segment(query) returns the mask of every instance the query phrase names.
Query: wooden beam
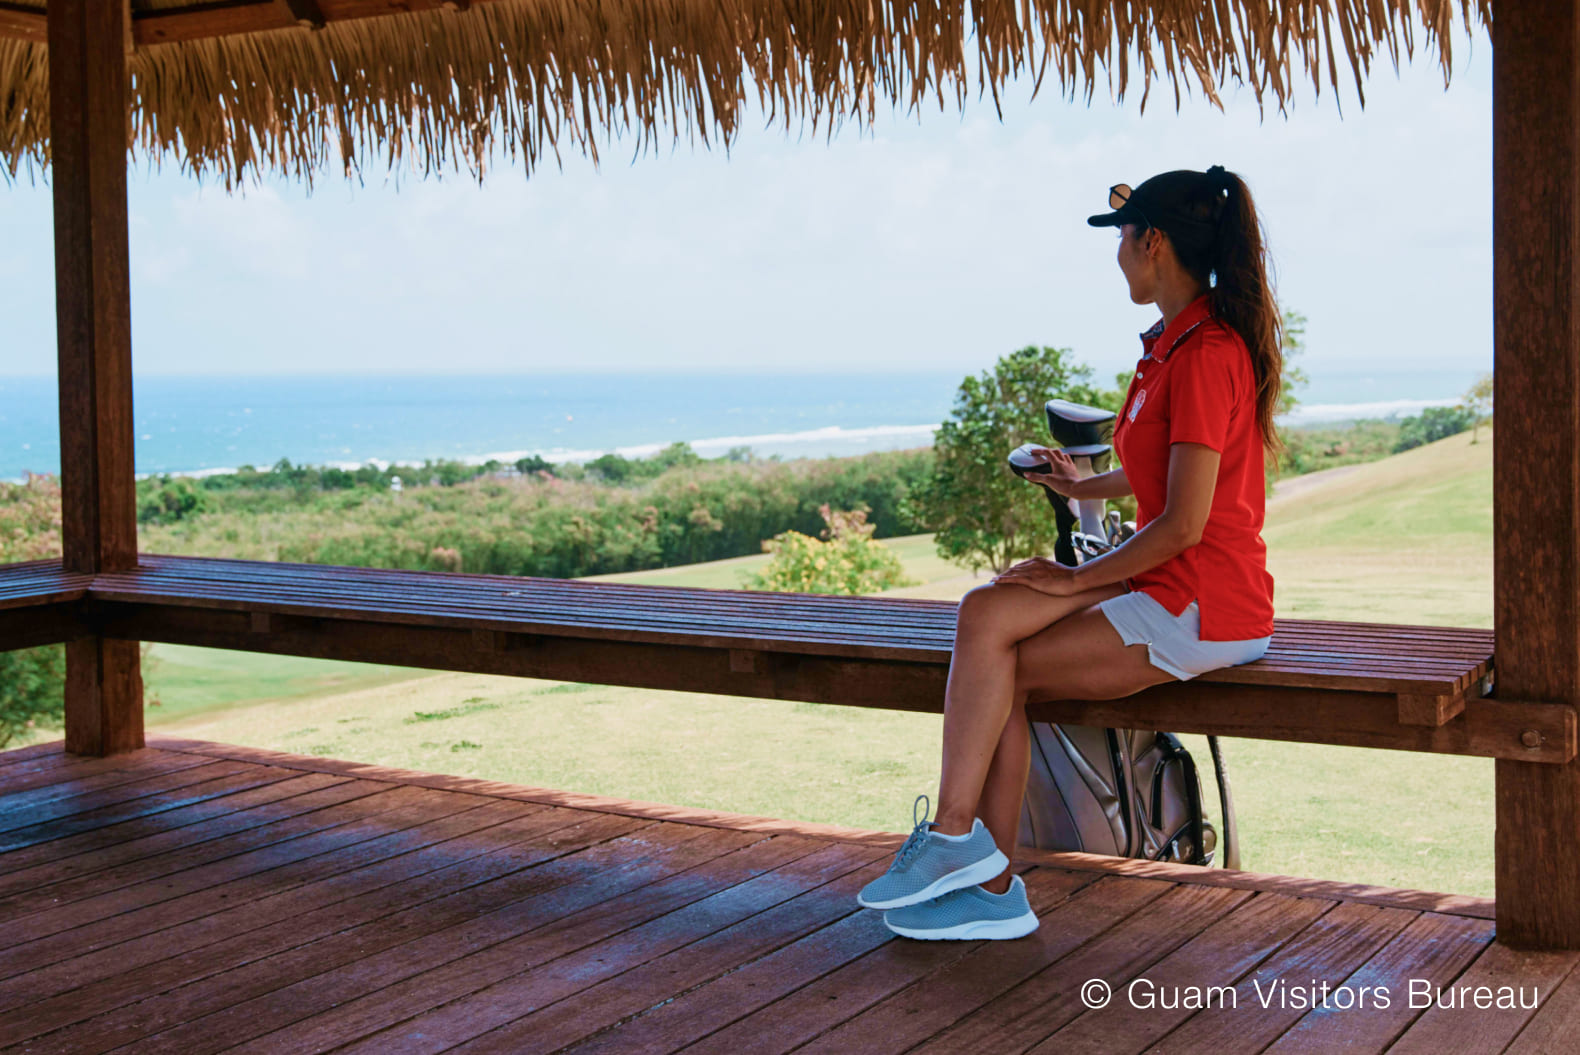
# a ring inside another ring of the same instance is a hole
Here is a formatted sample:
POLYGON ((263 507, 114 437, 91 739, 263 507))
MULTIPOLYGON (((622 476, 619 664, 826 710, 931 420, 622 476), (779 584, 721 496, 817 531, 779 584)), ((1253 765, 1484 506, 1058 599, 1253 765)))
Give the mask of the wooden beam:
POLYGON ((303 0, 225 0, 217 3, 174 9, 161 9, 138 12, 134 19, 133 32, 138 45, 178 42, 305 26, 320 28, 325 24, 437 10, 464 11, 470 6, 467 0, 303 0))
MULTIPOLYGON (((1575 0, 1526 0, 1498 5, 1493 34, 1493 113, 1495 376, 1494 613, 1499 696, 1580 702, 1580 309, 1580 7, 1575 0)), ((1501 758, 1496 765, 1495 871, 1498 939, 1511 946, 1580 950, 1580 763, 1552 766, 1501 758)))
MULTIPOLYGON (((122 0, 51 0, 47 15, 54 222, 64 571, 83 573, 128 570, 136 565, 126 166, 128 131, 125 66, 127 4, 122 0)), ((74 753, 105 754, 143 746, 141 681, 136 643, 88 638, 67 645, 66 748, 74 753)))
POLYGON ((287 10, 298 26, 315 30, 321 30, 326 24, 325 16, 316 0, 278 0, 287 10))
POLYGON ((14 4, 0 2, 0 36, 26 40, 42 43, 47 40, 47 18, 43 11, 14 4))

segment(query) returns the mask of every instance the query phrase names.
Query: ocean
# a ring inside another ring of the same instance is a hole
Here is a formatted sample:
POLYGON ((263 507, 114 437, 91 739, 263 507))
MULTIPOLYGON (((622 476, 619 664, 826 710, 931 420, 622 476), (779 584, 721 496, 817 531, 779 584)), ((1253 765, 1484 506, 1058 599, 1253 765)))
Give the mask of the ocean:
MULTIPOLYGON (((266 468, 285 458, 294 463, 345 466, 438 459, 511 461, 534 452, 554 462, 589 460, 612 450, 636 458, 683 440, 708 458, 745 445, 761 456, 818 457, 929 445, 935 425, 949 415, 961 371, 829 374, 655 373, 587 373, 487 376, 478 375, 146 376, 134 381, 135 470, 140 474, 222 472, 245 464, 266 468)), ((1314 376, 1290 425, 1417 412, 1424 406, 1453 402, 1473 382, 1476 370, 1314 376)), ((0 377, 0 480, 20 480, 26 472, 55 473, 59 467, 57 392, 54 377, 0 377)))

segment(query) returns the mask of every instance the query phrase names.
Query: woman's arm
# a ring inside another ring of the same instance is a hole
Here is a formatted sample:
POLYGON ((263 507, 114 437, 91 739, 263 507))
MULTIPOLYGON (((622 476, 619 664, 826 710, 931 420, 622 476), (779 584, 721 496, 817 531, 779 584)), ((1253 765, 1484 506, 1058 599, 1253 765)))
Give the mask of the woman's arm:
MULTIPOLYGON (((1077 592, 1119 582, 1157 566, 1200 541, 1211 507, 1221 456, 1219 451, 1205 444, 1182 442, 1171 444, 1165 510, 1120 546, 1102 556, 1085 562, 1073 569, 1072 578, 1077 592)), ((1089 479, 1100 480, 1113 474, 1109 473, 1089 479)))
POLYGON ((1022 475, 1027 481, 1048 487, 1058 494, 1077 500, 1123 497, 1132 493, 1128 480, 1122 468, 1088 477, 1081 477, 1073 459, 1067 452, 1056 448, 1032 447, 1032 452, 1045 456, 1049 460, 1050 471, 1046 473, 1027 472, 1022 475))

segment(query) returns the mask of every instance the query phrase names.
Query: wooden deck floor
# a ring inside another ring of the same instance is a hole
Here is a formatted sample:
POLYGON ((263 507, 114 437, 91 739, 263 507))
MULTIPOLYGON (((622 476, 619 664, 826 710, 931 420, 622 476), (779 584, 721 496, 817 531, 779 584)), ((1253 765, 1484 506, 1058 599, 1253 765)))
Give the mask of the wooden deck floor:
POLYGON ((1520 953, 1496 944, 1487 900, 1072 855, 1042 855, 1020 867, 1043 922, 1035 935, 1012 942, 919 942, 893 937, 853 893, 885 868, 902 837, 659 806, 169 739, 132 754, 91 761, 63 754, 59 743, 0 753, 0 1048, 7 1052, 512 1052, 1095 1052, 1574 1052, 1580 1027, 1580 953, 1520 953), (1411 1007, 1410 982, 1449 990, 1460 1006, 1411 1007), (1476 986, 1510 988, 1523 1008, 1476 1007, 1476 986), (1132 998, 1189 1005, 1192 986, 1217 1006, 1132 1007, 1132 998), (1105 1009, 1087 1009, 1081 997, 1106 983, 1115 994, 1105 1009), (1310 1009, 1298 997, 1326 983, 1330 1007, 1310 1009), (1367 986, 1363 1007, 1342 1006, 1367 986))

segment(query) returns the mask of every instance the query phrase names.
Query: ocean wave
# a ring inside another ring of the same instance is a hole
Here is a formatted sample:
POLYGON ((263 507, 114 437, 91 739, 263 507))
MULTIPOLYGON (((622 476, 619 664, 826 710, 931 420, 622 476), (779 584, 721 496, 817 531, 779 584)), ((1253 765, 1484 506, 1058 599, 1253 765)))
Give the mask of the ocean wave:
MULTIPOLYGON (((856 453, 863 449, 900 449, 893 442, 876 445, 872 441, 916 439, 914 446, 930 446, 937 424, 885 425, 853 428, 830 426, 802 431, 730 436, 715 436, 686 441, 693 450, 704 456, 722 455, 733 447, 750 446, 759 454, 773 453, 760 448, 787 448, 795 456, 795 447, 836 448, 856 453)), ((613 452, 628 458, 648 457, 670 446, 670 442, 654 442, 608 448, 534 448, 459 456, 446 456, 445 460, 474 465, 495 461, 507 464, 536 455, 554 463, 587 462, 613 452)), ((315 465, 351 471, 371 464, 382 471, 393 464, 416 465, 421 461, 407 458, 393 460, 371 457, 361 461, 323 461, 315 465)), ((166 470, 137 473, 138 478, 165 474, 197 478, 235 473, 238 467, 216 467, 190 471, 166 470)), ((815 451, 804 451, 801 456, 812 455, 815 451)))
POLYGON ((1280 416, 1276 419, 1280 424, 1297 425, 1318 422, 1333 422, 1363 418, 1373 418, 1406 417, 1418 414, 1425 408, 1437 406, 1450 406, 1459 402, 1458 398, 1436 399, 1404 399, 1368 402, 1315 404, 1298 406, 1289 414, 1280 416))

